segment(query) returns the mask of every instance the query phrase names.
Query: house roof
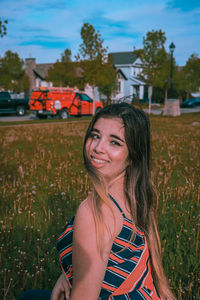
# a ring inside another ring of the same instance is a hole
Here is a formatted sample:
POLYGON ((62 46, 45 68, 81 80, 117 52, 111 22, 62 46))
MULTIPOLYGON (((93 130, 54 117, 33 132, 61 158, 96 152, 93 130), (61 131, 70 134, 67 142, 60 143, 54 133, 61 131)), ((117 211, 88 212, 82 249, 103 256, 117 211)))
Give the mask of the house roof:
POLYGON ((132 52, 134 51, 129 51, 131 52, 115 52, 109 53, 113 58, 113 64, 116 65, 122 65, 127 64, 129 65, 134 63, 137 58, 137 56, 132 52))
POLYGON ((47 77, 49 69, 52 67, 53 67, 54 63, 47 63, 43 64, 36 64, 36 66, 34 70, 33 70, 36 75, 43 80, 45 80, 46 76, 47 77))
MULTIPOLYGON (((53 67, 55 63, 47 63, 45 64, 36 64, 36 66, 33 70, 34 74, 42 80, 45 80, 48 74, 49 69, 53 67)), ((82 68, 78 66, 77 63, 73 63, 77 65, 76 67, 75 70, 75 74, 77 77, 81 77, 83 72, 82 68)))
POLYGON ((133 75, 131 78, 130 78, 133 83, 137 85, 139 84, 140 85, 145 85, 146 84, 144 80, 138 77, 134 77, 136 76, 133 77, 133 75))
MULTIPOLYGON (((128 64, 132 64, 137 58, 133 53, 134 52, 113 52, 115 53, 110 53, 108 54, 113 56, 113 61, 114 65, 128 64)), ((36 64, 36 66, 33 70, 34 73, 37 78, 38 76, 41 80, 45 80, 46 76, 47 77, 49 69, 54 66, 55 63, 45 63, 41 64, 36 64)), ((73 63, 76 64, 75 73, 77 77, 81 77, 83 72, 82 68, 75 62, 73 63)), ((125 75, 122 71, 123 70, 118 69, 119 72, 121 72, 121 75, 127 80, 126 76, 125 75)))
POLYGON ((120 73, 126 81, 127 80, 128 80, 126 76, 122 70, 120 68, 119 70, 118 68, 117 73, 120 73))

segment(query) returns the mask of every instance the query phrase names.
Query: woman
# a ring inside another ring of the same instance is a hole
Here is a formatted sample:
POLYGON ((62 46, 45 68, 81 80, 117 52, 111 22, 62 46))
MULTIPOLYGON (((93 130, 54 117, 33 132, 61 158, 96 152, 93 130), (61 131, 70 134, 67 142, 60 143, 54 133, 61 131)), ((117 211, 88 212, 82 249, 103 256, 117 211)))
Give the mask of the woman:
POLYGON ((88 128, 84 143, 83 152, 85 165, 91 179, 93 190, 80 205, 75 216, 68 224, 58 240, 58 251, 62 268, 62 272, 52 292, 51 300, 60 300, 65 299, 76 300, 117 299, 115 300, 132 299, 176 299, 171 292, 164 274, 161 259, 160 243, 155 218, 157 204, 150 177, 150 127, 148 118, 144 112, 125 103, 111 105, 104 108, 95 115, 88 128))

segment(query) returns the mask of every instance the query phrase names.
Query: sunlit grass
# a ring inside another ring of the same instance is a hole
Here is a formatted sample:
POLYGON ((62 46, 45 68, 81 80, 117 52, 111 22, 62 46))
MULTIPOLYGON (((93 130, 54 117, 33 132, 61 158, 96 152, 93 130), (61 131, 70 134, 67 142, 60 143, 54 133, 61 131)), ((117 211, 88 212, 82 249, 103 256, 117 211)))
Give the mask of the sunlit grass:
MULTIPOLYGON (((0 299, 15 300, 23 290, 34 288, 52 288, 60 271, 57 261, 56 242, 58 235, 66 223, 74 214, 79 203, 86 197, 89 186, 89 181, 83 165, 82 156, 82 145, 84 134, 88 124, 88 120, 84 122, 72 124, 68 122, 49 124, 38 124, 34 126, 22 126, 0 127, 0 165, 0 195, 1 199, 0 214, 0 270, 1 274, 0 299)), ((159 229, 162 242, 164 267, 173 289, 179 299, 199 299, 200 294, 199 285, 199 271, 200 267, 199 246, 200 225, 199 214, 200 187, 199 183, 200 163, 200 118, 198 114, 191 114, 173 118, 168 118, 160 116, 151 117, 152 129, 152 157, 153 177, 158 193, 160 203, 159 214, 159 229)))

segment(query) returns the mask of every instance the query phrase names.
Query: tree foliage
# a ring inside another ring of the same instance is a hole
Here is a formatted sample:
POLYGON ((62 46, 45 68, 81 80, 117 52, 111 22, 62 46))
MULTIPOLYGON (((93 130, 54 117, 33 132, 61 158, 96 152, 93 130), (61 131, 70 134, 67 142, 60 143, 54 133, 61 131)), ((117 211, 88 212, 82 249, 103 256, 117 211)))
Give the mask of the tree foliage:
POLYGON ((47 76, 46 80, 51 81, 52 81, 55 86, 74 87, 82 88, 83 86, 81 73, 78 64, 74 62, 72 62, 71 55, 71 51, 70 49, 66 49, 62 55, 60 61, 58 60, 48 72, 48 76, 47 76))
POLYGON ((93 26, 88 23, 84 23, 81 29, 81 34, 82 42, 77 53, 75 62, 72 61, 71 57, 71 53, 70 49, 66 49, 63 54, 60 61, 58 60, 50 70, 49 69, 47 80, 52 81, 54 85, 59 86, 63 86, 76 87, 80 89, 84 89, 85 85, 88 84, 93 87, 93 94, 94 92, 94 88, 98 86, 100 93, 104 94, 109 99, 113 91, 116 87, 116 72, 110 59, 107 59, 107 49, 103 45, 103 40, 99 31, 96 32, 93 26))
POLYGON ((7 51, 4 57, 0 58, 0 87, 6 90, 10 90, 17 93, 19 92, 26 91, 29 89, 29 80, 23 68, 24 64, 23 60, 19 58, 18 54, 11 51, 7 51))
POLYGON ((76 58, 80 65, 83 71, 83 75, 85 83, 91 85, 93 88, 98 85, 97 83, 99 80, 99 76, 102 65, 103 60, 106 53, 106 48, 103 47, 103 40, 100 33, 95 31, 94 27, 90 24, 86 23, 82 26, 81 30, 81 34, 82 42, 80 45, 78 53, 76 56, 76 58))
POLYGON ((2 20, 2 18, 0 18, 0 36, 1 38, 7 34, 7 26, 5 26, 9 23, 8 22, 7 20, 2 20))
POLYGON ((79 62, 81 67, 83 71, 84 82, 92 86, 94 92, 94 87, 97 86, 100 92, 107 96, 107 101, 109 101, 111 95, 116 86, 115 84, 116 78, 116 71, 113 67, 111 60, 107 56, 107 49, 103 45, 104 40, 103 40, 99 31, 96 32, 93 26, 89 23, 85 23, 81 29, 81 34, 82 42, 80 45, 78 53, 76 57, 77 61, 79 62))
POLYGON ((199 90, 200 86, 200 59, 197 54, 192 54, 187 61, 185 66, 180 70, 179 75, 181 78, 182 79, 181 84, 181 88, 183 89, 189 94, 198 90, 199 90))
POLYGON ((107 51, 107 48, 104 48, 103 45, 104 40, 103 40, 99 31, 96 32, 94 26, 88 23, 84 23, 84 24, 81 29, 81 37, 83 42, 80 45, 79 50, 77 56, 76 55, 77 60, 87 60, 91 61, 95 60, 99 56, 103 58, 107 51))
POLYGON ((134 51, 135 54, 140 57, 141 60, 144 67, 141 75, 143 79, 145 79, 147 83, 148 84, 154 87, 154 86, 158 86, 162 85, 164 81, 163 77, 167 76, 166 75, 166 68, 165 68, 168 64, 168 56, 166 51, 164 45, 166 41, 165 33, 160 30, 156 31, 152 30, 151 32, 147 32, 146 37, 143 37, 143 49, 135 50, 134 51))
MULTIPOLYGON (((142 72, 141 77, 145 80, 148 85, 152 87, 152 93, 154 93, 154 89, 156 88, 161 91, 163 88, 163 98, 167 99, 167 92, 170 86, 170 77, 171 57, 170 53, 167 52, 165 48, 166 37, 164 32, 161 30, 152 30, 151 32, 147 32, 146 37, 143 38, 143 49, 134 50, 134 53, 139 56, 144 67, 142 72)), ((176 66, 175 59, 173 59, 173 67, 175 72, 177 67, 176 66)))
POLYGON ((117 75, 116 70, 113 65, 113 60, 111 56, 108 56, 108 61, 101 64, 100 67, 97 83, 96 83, 100 93, 106 96, 106 100, 107 104, 110 104, 111 100, 111 95, 116 92, 117 88, 117 75))

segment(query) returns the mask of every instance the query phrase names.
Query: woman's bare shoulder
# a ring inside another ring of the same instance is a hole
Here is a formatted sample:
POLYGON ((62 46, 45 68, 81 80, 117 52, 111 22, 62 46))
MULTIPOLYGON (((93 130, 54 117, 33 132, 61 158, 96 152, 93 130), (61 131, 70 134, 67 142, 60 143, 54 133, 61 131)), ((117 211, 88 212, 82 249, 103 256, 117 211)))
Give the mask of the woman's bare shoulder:
POLYGON ((88 198, 87 198, 83 200, 80 204, 78 208, 76 214, 76 218, 77 216, 80 217, 91 217, 92 215, 91 200, 88 198))
MULTIPOLYGON (((103 203, 102 202, 101 207, 102 219, 106 228, 108 229, 108 233, 109 231, 113 237, 114 236, 118 235, 121 230, 123 222, 123 218, 121 214, 118 209, 117 210, 114 204, 114 207, 112 202, 110 205, 103 203)), ((95 219, 93 207, 92 203, 92 199, 89 197, 82 201, 77 210, 75 221, 75 224, 79 224, 79 228, 87 226, 87 225, 95 229, 95 219)))
POLYGON ((74 225, 74 229, 75 229, 80 232, 81 235, 84 230, 88 231, 89 229, 91 233, 92 232, 95 230, 95 220, 91 204, 89 198, 87 198, 81 202, 77 210, 75 217, 74 225))

